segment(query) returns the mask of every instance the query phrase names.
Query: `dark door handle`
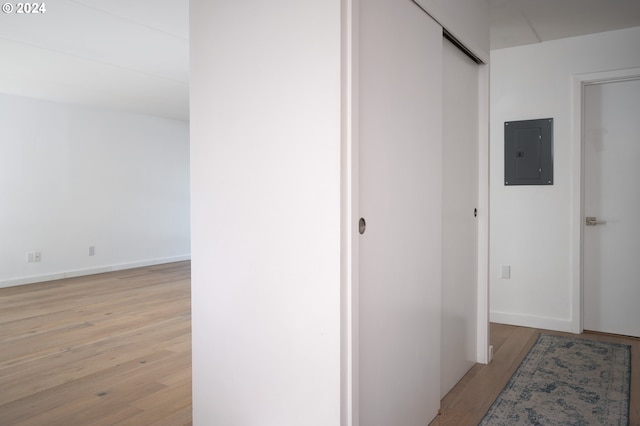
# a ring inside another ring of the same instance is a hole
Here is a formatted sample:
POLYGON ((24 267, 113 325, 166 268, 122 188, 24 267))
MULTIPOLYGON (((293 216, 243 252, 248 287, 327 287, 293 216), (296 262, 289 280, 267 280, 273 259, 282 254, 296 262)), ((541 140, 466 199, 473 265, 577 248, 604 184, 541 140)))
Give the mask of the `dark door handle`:
POLYGON ((359 232, 360 234, 364 234, 366 229, 366 222, 364 218, 360 218, 359 221, 359 232))

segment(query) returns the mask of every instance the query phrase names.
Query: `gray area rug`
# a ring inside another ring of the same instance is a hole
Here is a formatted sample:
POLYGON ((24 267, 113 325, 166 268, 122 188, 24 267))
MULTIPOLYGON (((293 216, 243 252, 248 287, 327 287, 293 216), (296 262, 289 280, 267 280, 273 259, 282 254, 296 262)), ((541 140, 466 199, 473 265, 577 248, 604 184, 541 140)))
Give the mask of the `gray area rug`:
POLYGON ((538 339, 480 423, 481 426, 508 425, 539 425, 543 426, 564 425, 628 425, 630 384, 630 363, 631 357, 630 346, 582 339, 541 334, 538 339))

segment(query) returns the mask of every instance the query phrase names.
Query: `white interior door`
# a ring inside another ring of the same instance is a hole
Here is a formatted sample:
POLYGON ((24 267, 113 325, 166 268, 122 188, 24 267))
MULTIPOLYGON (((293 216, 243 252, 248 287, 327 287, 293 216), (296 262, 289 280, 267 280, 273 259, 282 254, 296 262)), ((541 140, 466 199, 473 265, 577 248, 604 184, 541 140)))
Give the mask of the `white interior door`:
POLYGON ((366 231, 359 237, 360 267, 359 294, 359 424, 368 426, 425 425, 438 414, 440 398, 440 335, 442 138, 442 62, 442 28, 412 2, 391 0, 360 1, 359 82, 359 171, 359 213, 366 221, 366 231))
POLYGON ((584 329, 640 337, 640 224, 638 217, 640 206, 640 96, 640 79, 584 86, 584 152, 585 162, 584 191, 584 212, 586 217, 594 217, 597 222, 592 226, 583 223, 584 231, 583 283, 584 292, 583 311, 584 329))
POLYGON ((477 222, 474 211, 478 204, 478 124, 479 86, 478 65, 449 41, 443 39, 443 160, 442 235, 442 312, 441 355, 441 396, 445 396, 475 363, 477 348, 477 294, 478 290, 477 271, 477 243, 478 235, 477 222))

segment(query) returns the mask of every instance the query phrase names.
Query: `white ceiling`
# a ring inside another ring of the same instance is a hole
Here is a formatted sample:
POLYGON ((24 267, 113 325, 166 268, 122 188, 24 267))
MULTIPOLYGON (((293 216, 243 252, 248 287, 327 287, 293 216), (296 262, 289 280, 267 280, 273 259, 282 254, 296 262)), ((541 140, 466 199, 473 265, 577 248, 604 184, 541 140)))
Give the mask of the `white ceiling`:
MULTIPOLYGON (((0 92, 49 100, 111 108, 184 120, 189 118, 189 31, 188 16, 189 0, 52 0, 46 2, 46 13, 38 15, 0 14, 0 92)), ((487 0, 491 8, 491 49, 497 49, 598 32, 640 26, 640 0, 487 0)))
POLYGON ((491 50, 535 43, 563 38, 640 26, 640 0, 487 0, 491 8, 491 32, 490 36, 491 50))
POLYGON ((0 14, 0 92, 56 101, 98 106, 156 115, 188 121, 189 81, 188 0, 54 0, 45 2, 47 11, 42 14, 0 14))

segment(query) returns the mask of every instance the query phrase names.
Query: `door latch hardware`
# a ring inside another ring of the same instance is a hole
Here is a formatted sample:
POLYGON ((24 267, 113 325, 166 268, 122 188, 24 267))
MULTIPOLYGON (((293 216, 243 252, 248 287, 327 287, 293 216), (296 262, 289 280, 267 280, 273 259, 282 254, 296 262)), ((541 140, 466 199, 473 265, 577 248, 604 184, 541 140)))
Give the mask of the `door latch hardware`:
POLYGON ((597 218, 595 217, 586 217, 586 226, 593 226, 606 224, 606 221, 601 220, 597 220, 597 218))

